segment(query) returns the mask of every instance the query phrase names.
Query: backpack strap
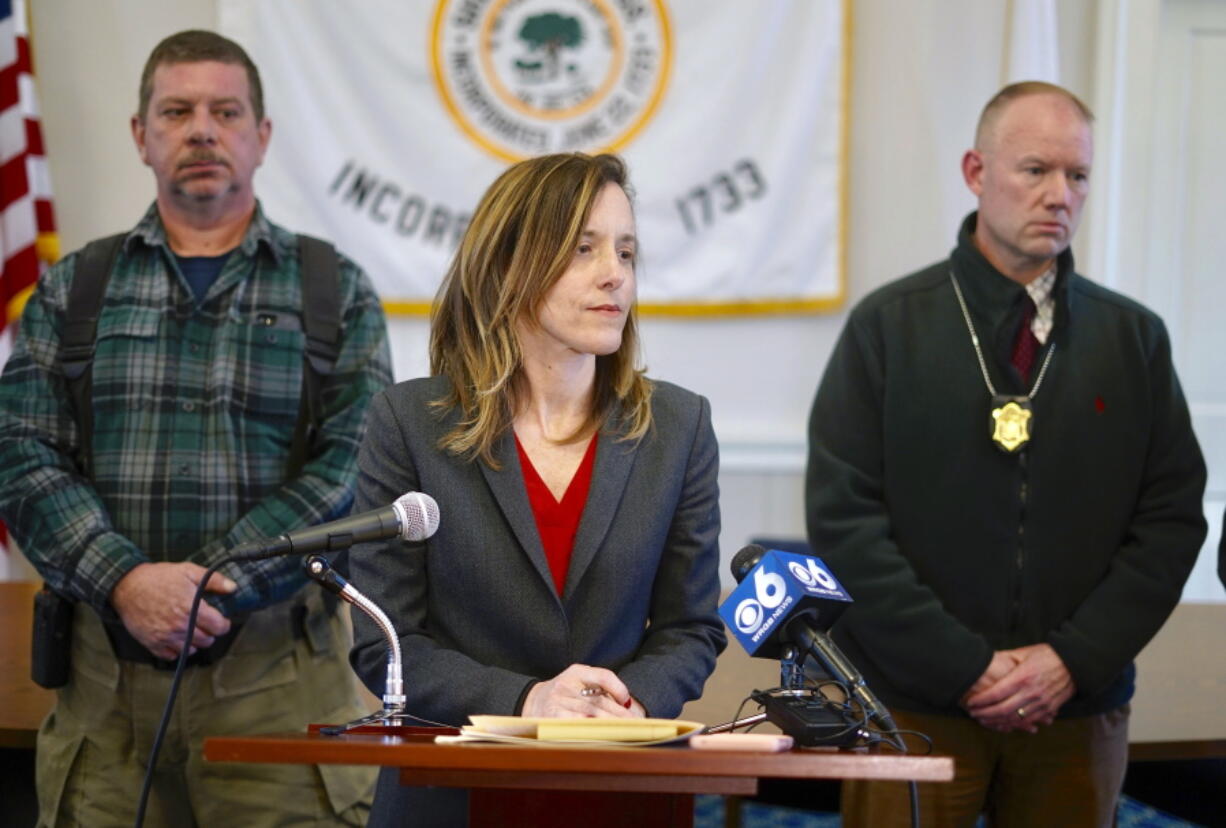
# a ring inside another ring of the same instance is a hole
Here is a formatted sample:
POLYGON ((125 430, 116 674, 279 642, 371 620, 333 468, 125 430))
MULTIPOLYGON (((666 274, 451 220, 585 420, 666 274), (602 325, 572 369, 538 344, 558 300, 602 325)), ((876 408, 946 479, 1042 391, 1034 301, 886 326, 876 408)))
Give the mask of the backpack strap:
MULTIPOLYGON (((339 309, 339 260, 335 249, 330 243, 300 234, 298 240, 300 255, 305 339, 303 389, 298 420, 292 440, 288 466, 290 476, 295 476, 305 463, 309 448, 318 433, 322 409, 322 378, 331 374, 339 355, 340 328, 339 309)), ((121 233, 91 242, 77 255, 59 355, 60 366, 68 384, 80 437, 80 465, 85 476, 92 476, 92 363, 95 352, 97 329, 106 287, 127 233, 121 233)))
POLYGON ((126 234, 121 233, 90 242, 76 257, 65 317, 65 323, 59 354, 60 367, 67 382, 80 434, 80 450, 79 465, 86 476, 92 476, 92 365, 98 324, 106 288, 126 234))
POLYGON ((317 437, 321 423, 323 378, 331 374, 339 355, 340 334, 339 299, 339 260, 335 248, 328 242, 305 235, 299 235, 300 272, 303 300, 303 322, 305 338, 303 384, 298 421, 291 443, 287 478, 295 477, 306 463, 311 445, 317 437))

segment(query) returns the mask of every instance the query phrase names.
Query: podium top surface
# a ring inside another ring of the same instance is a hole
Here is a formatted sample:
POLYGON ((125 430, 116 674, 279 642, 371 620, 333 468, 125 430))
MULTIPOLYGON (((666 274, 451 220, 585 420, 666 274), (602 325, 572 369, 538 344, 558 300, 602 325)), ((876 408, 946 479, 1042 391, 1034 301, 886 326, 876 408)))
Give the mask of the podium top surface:
POLYGON ((642 776, 661 777, 830 778, 914 779, 924 781, 950 781, 953 777, 953 759, 940 756, 909 756, 815 749, 775 753, 704 751, 681 747, 605 747, 574 745, 513 745, 484 743, 434 744, 433 735, 419 734, 401 736, 364 733, 330 736, 308 733, 244 737, 216 737, 205 740, 204 755, 207 760, 267 763, 368 764, 431 771, 460 771, 474 774, 491 773, 642 776))

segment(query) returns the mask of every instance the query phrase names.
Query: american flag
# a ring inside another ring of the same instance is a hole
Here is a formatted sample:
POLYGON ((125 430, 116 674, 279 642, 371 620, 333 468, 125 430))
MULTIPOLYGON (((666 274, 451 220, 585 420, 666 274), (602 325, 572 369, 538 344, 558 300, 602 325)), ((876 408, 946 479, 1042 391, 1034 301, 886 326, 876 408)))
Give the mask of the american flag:
MULTIPOLYGON (((41 269, 58 258, 58 244, 51 201, 50 178, 45 157, 34 84, 25 0, 0 0, 0 255, 4 262, 0 274, 0 364, 6 361, 11 349, 13 332, 25 301, 37 280, 41 269)), ((0 523, 0 546, 8 538, 0 523)))

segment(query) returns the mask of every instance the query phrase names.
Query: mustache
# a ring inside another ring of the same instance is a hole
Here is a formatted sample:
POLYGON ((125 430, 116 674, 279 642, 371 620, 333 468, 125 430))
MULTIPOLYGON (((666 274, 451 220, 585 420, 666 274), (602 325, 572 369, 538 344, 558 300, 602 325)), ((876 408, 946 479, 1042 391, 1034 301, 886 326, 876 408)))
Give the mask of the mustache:
POLYGON ((200 164, 227 164, 226 160, 220 156, 210 151, 204 150, 195 150, 179 162, 179 168, 200 164))

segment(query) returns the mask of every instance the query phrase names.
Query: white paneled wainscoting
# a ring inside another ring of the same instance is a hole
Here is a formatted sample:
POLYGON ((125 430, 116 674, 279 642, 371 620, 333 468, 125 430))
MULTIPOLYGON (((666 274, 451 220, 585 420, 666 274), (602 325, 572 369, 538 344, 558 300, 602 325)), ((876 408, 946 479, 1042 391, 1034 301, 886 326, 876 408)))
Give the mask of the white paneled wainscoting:
MULTIPOLYGON (((806 534, 804 511, 804 471, 806 448, 802 442, 737 440, 721 439, 720 499, 722 518, 720 575, 723 589, 728 590, 735 586, 728 565, 736 552, 753 538, 762 537, 804 539, 806 534)), ((1195 603, 1226 603, 1226 592, 1217 573, 1219 540, 1222 536, 1223 512, 1226 507, 1226 489, 1221 486, 1223 475, 1211 473, 1205 500, 1205 511, 1209 529, 1202 551, 1184 589, 1181 601, 1195 603)))

